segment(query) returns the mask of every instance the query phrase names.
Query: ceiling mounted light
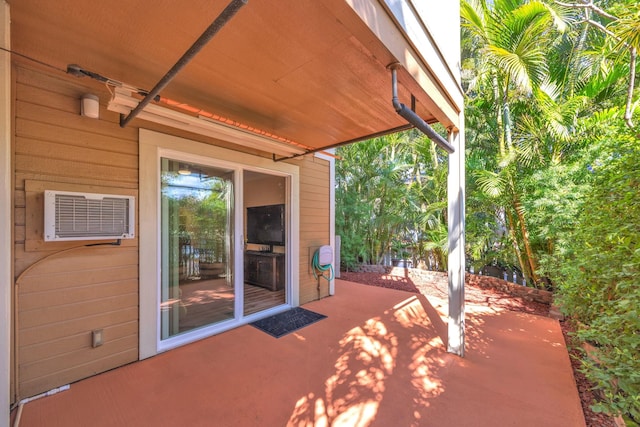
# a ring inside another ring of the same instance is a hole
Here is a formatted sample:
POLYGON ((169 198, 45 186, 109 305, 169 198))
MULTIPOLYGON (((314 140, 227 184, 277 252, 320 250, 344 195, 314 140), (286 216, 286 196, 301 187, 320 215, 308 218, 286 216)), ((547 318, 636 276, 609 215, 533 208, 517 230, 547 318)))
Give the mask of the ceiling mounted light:
POLYGON ((185 176, 191 175, 192 172, 191 171, 188 165, 184 164, 179 165, 178 174, 185 176))

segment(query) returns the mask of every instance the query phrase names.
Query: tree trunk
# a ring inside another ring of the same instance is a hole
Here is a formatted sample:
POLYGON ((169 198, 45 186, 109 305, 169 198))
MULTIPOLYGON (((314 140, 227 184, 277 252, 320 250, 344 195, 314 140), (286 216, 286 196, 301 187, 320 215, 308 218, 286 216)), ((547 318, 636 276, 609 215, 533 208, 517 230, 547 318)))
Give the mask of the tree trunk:
POLYGON ((527 270, 527 266, 524 262, 522 258, 522 254, 518 244, 518 242, 515 230, 515 225, 514 221, 513 216, 509 210, 505 208, 505 212, 507 217, 507 226, 512 243, 522 272, 526 275, 527 270))
POLYGON ((514 201, 513 199, 514 208, 518 217, 520 228, 522 235, 523 243, 525 250, 528 264, 530 272, 530 277, 534 284, 537 286, 539 278, 536 272, 537 268, 537 263, 535 257, 531 248, 529 236, 527 227, 525 221, 524 215, 522 210, 522 206, 516 193, 514 191, 514 201))
POLYGON ((503 120, 505 139, 505 143, 506 147, 509 152, 512 150, 512 129, 510 113, 510 108, 508 103, 505 98, 503 105, 503 112, 504 116, 503 120))
POLYGON ((633 98, 634 89, 637 52, 635 47, 630 47, 630 68, 629 81, 627 91, 627 99, 624 117, 626 125, 633 130, 634 126, 632 119, 634 109, 632 104, 633 98))
POLYGON ((502 109, 501 97, 499 92, 499 88, 498 79, 494 71, 492 75, 492 86, 493 90, 496 109, 496 119, 498 131, 498 136, 500 156, 503 157, 506 152, 504 134, 503 114, 502 109))
POLYGON ((439 162, 435 142, 434 142, 430 140, 430 145, 434 171, 436 171, 437 170, 439 166, 439 162))

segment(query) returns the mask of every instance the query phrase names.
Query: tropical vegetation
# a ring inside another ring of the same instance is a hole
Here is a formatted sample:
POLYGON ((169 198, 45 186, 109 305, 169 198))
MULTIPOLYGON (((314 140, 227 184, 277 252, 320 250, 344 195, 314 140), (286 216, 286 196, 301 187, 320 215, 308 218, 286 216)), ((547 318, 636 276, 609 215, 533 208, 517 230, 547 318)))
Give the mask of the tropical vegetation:
MULTIPOLYGON (((583 370, 599 389, 604 399, 595 406, 598 410, 625 415, 630 422, 640 422, 640 163, 640 130, 638 126, 637 51, 640 47, 640 6, 636 1, 462 0, 461 5, 462 41, 462 82, 465 93, 467 192, 466 265, 478 269, 492 264, 520 271, 528 285, 552 289, 564 310, 578 325, 577 337, 594 345, 596 358, 584 358, 583 370)), ((362 263, 382 263, 392 258, 411 258, 426 268, 446 270, 446 155, 415 130, 341 148, 337 154, 343 158, 336 165, 336 227, 343 240, 343 258, 347 267, 362 263)))
POLYGON ((440 270, 446 269, 447 253, 446 193, 447 171, 446 155, 437 151, 433 142, 419 132, 412 130, 341 148, 339 152, 341 159, 336 165, 336 228, 342 239, 342 259, 347 269, 361 263, 381 265, 386 257, 419 260, 431 269, 440 270))

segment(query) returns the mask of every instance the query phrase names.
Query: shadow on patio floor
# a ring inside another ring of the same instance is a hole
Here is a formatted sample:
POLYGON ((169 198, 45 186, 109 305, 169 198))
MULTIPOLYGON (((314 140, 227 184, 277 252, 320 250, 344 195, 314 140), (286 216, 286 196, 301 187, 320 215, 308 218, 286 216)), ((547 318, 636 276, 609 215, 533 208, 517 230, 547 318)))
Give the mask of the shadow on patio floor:
POLYGON ((467 305, 467 338, 466 357, 462 358, 446 353, 446 324, 441 316, 447 302, 401 291, 366 286, 337 280, 335 296, 307 304, 305 308, 329 316, 324 320, 277 339, 248 325, 73 384, 70 390, 29 403, 24 408, 21 427, 38 426, 315 426, 584 426, 584 420, 567 352, 558 322, 549 318, 488 308, 481 305, 467 305))

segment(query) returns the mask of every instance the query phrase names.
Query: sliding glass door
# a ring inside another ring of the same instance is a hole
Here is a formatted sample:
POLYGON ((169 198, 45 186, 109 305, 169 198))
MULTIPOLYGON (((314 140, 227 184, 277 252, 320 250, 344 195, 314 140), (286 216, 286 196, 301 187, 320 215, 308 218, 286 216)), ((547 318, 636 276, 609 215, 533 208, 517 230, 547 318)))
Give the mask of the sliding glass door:
POLYGON ((299 166, 290 164, 148 130, 140 128, 140 186, 138 200, 140 287, 140 359, 146 358, 179 346, 226 331, 298 304, 299 250, 299 166), (248 227, 247 219, 252 220, 252 227, 248 227))
POLYGON ((161 185, 160 222, 161 230, 160 321, 160 339, 164 340, 200 328, 235 318, 234 258, 233 241, 234 231, 233 170, 161 157, 161 185))

